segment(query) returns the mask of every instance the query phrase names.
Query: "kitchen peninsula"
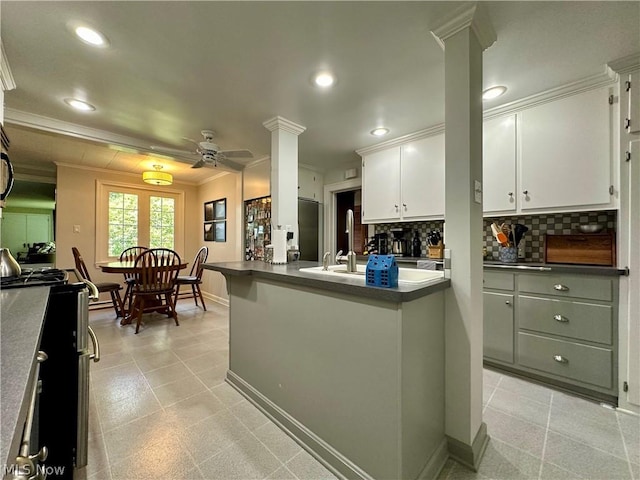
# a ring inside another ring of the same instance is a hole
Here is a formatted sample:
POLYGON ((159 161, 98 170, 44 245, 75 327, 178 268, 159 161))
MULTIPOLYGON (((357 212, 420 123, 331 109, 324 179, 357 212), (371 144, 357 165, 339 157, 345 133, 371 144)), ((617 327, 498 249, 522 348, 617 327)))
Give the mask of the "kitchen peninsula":
POLYGON ((434 478, 448 454, 444 428, 444 291, 451 285, 448 279, 440 278, 421 284, 402 284, 395 288, 366 287, 363 276, 345 275, 332 276, 305 272, 304 268, 318 265, 312 262, 298 262, 287 265, 272 265, 261 262, 206 263, 203 268, 220 272, 226 277, 229 296, 230 340, 228 382, 271 417, 288 433, 311 450, 330 468, 348 478, 434 478))

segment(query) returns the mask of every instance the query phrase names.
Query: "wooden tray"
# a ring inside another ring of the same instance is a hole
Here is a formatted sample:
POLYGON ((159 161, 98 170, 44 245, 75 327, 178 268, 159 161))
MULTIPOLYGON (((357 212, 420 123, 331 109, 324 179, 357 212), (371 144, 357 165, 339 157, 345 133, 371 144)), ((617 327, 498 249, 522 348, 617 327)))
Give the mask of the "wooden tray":
POLYGON ((544 259, 545 263, 560 263, 590 265, 615 266, 616 258, 615 233, 603 233, 601 234, 545 235, 545 240, 544 259))

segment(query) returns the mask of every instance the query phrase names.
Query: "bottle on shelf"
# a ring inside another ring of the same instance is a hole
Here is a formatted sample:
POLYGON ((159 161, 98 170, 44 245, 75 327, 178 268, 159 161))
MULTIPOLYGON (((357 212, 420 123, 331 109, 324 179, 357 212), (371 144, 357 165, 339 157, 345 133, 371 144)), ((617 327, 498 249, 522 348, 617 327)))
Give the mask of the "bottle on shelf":
POLYGON ((419 232, 420 231, 416 230, 415 233, 412 244, 412 256, 415 257, 420 257, 421 255, 421 242, 419 232))

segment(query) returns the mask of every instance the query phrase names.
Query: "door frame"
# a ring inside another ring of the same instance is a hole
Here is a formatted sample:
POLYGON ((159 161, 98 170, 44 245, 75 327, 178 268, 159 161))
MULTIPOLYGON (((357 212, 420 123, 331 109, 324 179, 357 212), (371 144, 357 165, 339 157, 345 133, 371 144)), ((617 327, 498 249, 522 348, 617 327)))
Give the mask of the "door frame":
POLYGON ((324 215, 324 231, 323 252, 329 252, 333 259, 336 254, 336 243, 335 239, 336 231, 337 209, 336 194, 345 191, 362 189, 362 178, 356 178, 344 181, 324 185, 324 215))

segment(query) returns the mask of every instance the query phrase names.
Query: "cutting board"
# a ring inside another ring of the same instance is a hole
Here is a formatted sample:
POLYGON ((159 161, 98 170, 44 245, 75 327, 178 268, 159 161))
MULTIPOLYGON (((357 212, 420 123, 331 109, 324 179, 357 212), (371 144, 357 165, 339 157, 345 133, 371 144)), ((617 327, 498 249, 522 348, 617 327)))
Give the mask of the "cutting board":
POLYGON ((553 235, 549 234, 545 235, 545 240, 544 259, 545 263, 559 263, 589 265, 614 266, 616 262, 616 256, 615 237, 614 233, 604 233, 600 234, 553 235))

